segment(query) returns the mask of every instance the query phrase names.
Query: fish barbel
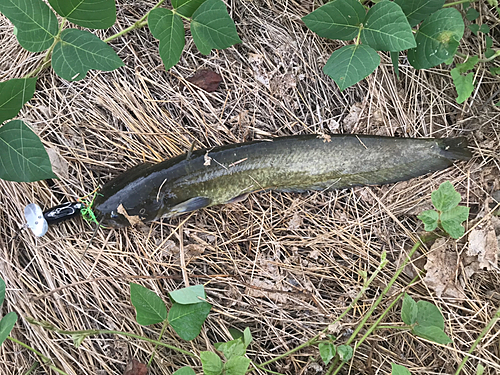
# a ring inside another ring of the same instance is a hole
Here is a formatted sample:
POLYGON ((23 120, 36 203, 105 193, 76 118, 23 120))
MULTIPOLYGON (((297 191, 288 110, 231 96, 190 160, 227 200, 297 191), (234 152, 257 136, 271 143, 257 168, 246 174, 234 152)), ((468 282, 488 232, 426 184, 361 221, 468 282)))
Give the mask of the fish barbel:
POLYGON ((423 139, 357 135, 334 135, 330 136, 302 135, 276 138, 268 141, 256 141, 198 150, 166 160, 157 164, 145 163, 126 171, 110 181, 100 190, 95 199, 92 208, 100 224, 107 227, 122 227, 130 225, 128 217, 136 216, 145 223, 215 205, 238 201, 250 193, 263 190, 272 190, 286 192, 302 192, 310 190, 327 190, 347 188, 360 185, 379 185, 405 180, 449 167, 456 160, 468 160, 471 156, 465 138, 423 139), (120 205, 125 211, 125 215, 119 212, 120 205))

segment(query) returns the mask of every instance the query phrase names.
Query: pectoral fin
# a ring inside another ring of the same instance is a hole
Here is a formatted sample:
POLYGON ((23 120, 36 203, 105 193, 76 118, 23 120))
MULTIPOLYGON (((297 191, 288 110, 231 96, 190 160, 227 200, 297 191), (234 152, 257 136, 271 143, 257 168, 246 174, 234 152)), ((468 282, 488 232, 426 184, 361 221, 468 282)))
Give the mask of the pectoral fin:
POLYGON ((170 213, 174 215, 180 214, 182 213, 194 211, 201 208, 209 206, 211 201, 209 198, 205 197, 194 197, 175 206, 170 210, 170 213))

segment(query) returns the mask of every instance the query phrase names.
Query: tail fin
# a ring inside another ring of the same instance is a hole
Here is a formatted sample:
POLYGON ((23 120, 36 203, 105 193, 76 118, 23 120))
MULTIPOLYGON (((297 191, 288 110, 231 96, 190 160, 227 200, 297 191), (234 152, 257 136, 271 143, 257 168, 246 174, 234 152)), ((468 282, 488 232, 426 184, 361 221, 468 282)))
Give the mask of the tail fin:
POLYGON ((442 155, 447 158, 451 160, 469 160, 472 156, 471 150, 467 148, 467 140, 463 137, 458 138, 444 138, 439 140, 438 144, 442 151, 442 155))

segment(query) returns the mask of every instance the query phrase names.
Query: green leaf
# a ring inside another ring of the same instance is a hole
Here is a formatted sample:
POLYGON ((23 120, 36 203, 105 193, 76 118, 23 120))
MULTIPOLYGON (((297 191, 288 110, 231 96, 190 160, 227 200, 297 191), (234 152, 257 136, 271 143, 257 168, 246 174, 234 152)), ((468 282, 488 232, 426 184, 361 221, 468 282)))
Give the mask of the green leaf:
POLYGON ((460 203, 461 197, 459 193, 455 190, 451 182, 447 181, 440 185, 438 189, 431 194, 431 199, 434 206, 438 211, 443 212, 448 211, 455 207, 460 203))
POLYGON ((380 57, 375 50, 368 46, 360 44, 361 45, 348 45, 336 50, 331 56, 323 68, 323 72, 334 80, 342 91, 346 88, 351 86, 360 81, 374 71, 380 62, 380 57))
POLYGON ((478 32, 480 28, 478 24, 472 24, 468 25, 468 27, 471 31, 473 34, 477 36, 478 34, 478 32))
POLYGON ((395 0, 395 3, 399 5, 406 16, 409 23, 411 27, 414 27, 428 16, 438 10, 441 9, 445 2, 445 0, 414 0, 410 1, 406 0, 395 0))
POLYGON ((241 338, 226 342, 217 343, 214 345, 217 350, 221 351, 226 359, 229 359, 235 356, 243 356, 246 352, 244 344, 242 339, 241 338))
POLYGON ((159 52, 166 70, 168 70, 179 62, 185 43, 185 38, 184 27, 181 18, 168 9, 162 8, 158 8, 151 11, 148 17, 148 24, 152 34, 156 38, 160 40, 159 52))
POLYGON ((346 362, 350 360, 352 358, 353 352, 353 348, 349 346, 345 345, 341 345, 337 347, 337 352, 342 362, 346 362))
POLYGON ((368 12, 361 32, 361 38, 362 42, 367 44, 374 49, 382 51, 402 51, 411 48, 416 47, 416 43, 405 15, 399 6, 393 2, 387 1, 383 1, 373 6, 368 12))
POLYGON ((218 375, 222 374, 223 365, 222 361, 218 355, 212 352, 208 351, 202 351, 200 354, 200 358, 202 365, 204 375, 218 375))
POLYGON ((331 39, 349 40, 355 38, 358 34, 360 26, 366 15, 365 10, 359 1, 353 0, 335 0, 329 2, 302 18, 302 20, 308 28, 320 36, 331 39))
POLYGON ((247 358, 242 356, 235 356, 230 359, 225 363, 223 367, 224 369, 225 375, 245 375, 251 361, 247 358))
POLYGON ((417 318, 418 310, 417 304, 409 295, 405 293, 402 306, 401 315, 403 322, 408 325, 412 325, 416 322, 417 318))
POLYGON ((149 325, 162 322, 167 318, 167 310, 163 301, 156 293, 138 284, 130 283, 131 301, 136 310, 136 319, 139 324, 144 325, 149 325))
POLYGON ((186 17, 191 17, 192 15, 205 0, 172 0, 172 6, 175 10, 177 14, 178 13, 186 17))
POLYGON ((391 363, 391 369, 392 367, 391 375, 411 375, 410 371, 405 367, 400 365, 394 364, 396 363, 391 363))
POLYGON ((397 77, 399 80, 399 52, 395 52, 391 51, 390 53, 391 59, 392 64, 397 77))
POLYGON ((465 100, 469 98, 474 90, 474 82, 473 84, 474 77, 474 73, 470 73, 464 76, 458 72, 457 68, 453 68, 450 72, 458 95, 455 101, 460 104, 464 102, 465 100))
POLYGON ((418 309, 416 323, 420 326, 434 326, 440 328, 442 331, 444 328, 444 320, 442 315, 439 309, 433 304, 422 300, 417 302, 417 307, 418 309))
POLYGON ((209 313, 212 306, 206 302, 196 303, 198 304, 183 305, 175 303, 174 302, 168 314, 168 322, 180 337, 185 340, 191 340, 197 337, 205 320, 209 313))
POLYGON ((444 8, 430 15, 421 25, 415 36, 417 47, 408 51, 408 58, 412 66, 418 69, 424 69, 433 67, 445 61, 455 54, 464 31, 464 24, 460 14, 455 8, 444 8))
POLYGON ((16 36, 20 45, 27 50, 31 52, 39 52, 48 49, 52 44, 59 28, 57 17, 47 5, 41 0, 0 0, 0 13, 4 14, 14 25, 16 29, 16 36))
POLYGON ((460 64, 456 64, 456 68, 452 69, 458 71, 459 74, 465 73, 469 70, 472 70, 478 62, 480 57, 476 56, 470 56, 464 63, 460 64))
POLYGON ((243 332, 235 328, 230 327, 229 329, 228 327, 229 333, 230 333, 232 338, 235 339, 243 338, 243 332))
POLYGON ((486 24, 482 24, 479 30, 480 32, 481 30, 481 32, 486 34, 490 32, 490 27, 486 24))
POLYGON ((19 112, 23 105, 30 100, 34 95, 37 78, 33 77, 34 78, 18 79, 12 79, 4 82, 0 82, 0 124, 6 120, 15 117, 19 112))
POLYGON ((439 217, 439 213, 434 210, 427 210, 425 211, 424 211, 419 215, 416 217, 419 219, 424 223, 424 230, 429 232, 434 230, 437 228, 439 217))
POLYGON ((331 359, 335 357, 336 351, 336 350, 335 346, 331 343, 320 343, 318 346, 321 357, 326 366, 327 366, 331 359))
POLYGON ((490 36, 486 36, 485 39, 486 44, 486 48, 489 49, 491 48, 493 44, 493 40, 490 36))
POLYGON ((499 75, 500 73, 500 67, 490 67, 490 69, 489 69, 491 73, 491 74, 495 75, 499 75))
POLYGON ((223 49, 241 42, 236 30, 235 24, 228 14, 226 6, 222 0, 206 0, 193 14, 190 27, 193 39, 197 48, 202 54, 207 55, 214 49, 223 49))
POLYGON ((243 340, 245 348, 246 349, 252 341, 253 340, 251 332, 249 327, 246 327, 243 333, 243 340))
POLYGON ((179 290, 173 291, 169 293, 170 298, 175 302, 179 304, 192 304, 203 303, 206 296, 203 285, 196 285, 188 287, 179 290))
POLYGON ((10 312, 4 316, 0 321, 0 345, 3 343, 12 330, 14 326, 17 321, 17 314, 14 312, 10 312))
POLYGON ((195 371, 190 367, 188 366, 184 366, 173 373, 172 375, 196 375, 195 371))
POLYGON ((114 0, 48 0, 53 9, 61 16, 67 19, 71 22, 80 26, 93 29, 105 29, 110 27, 116 22, 116 9, 114 0))
POLYGON ((1 277, 0 279, 0 308, 3 303, 5 298, 5 295, 6 285, 3 279, 1 277))
POLYGON ((44 179, 53 178, 58 178, 52 171, 49 157, 42 143, 36 134, 20 120, 13 120, 0 127, 0 179, 19 182, 32 182, 44 179))
POLYGON ((428 340, 441 344, 447 344, 453 341, 445 334, 443 330, 438 327, 432 326, 415 326, 412 332, 417 336, 421 337, 428 340))
POLYGON ((467 220, 469 213, 469 207, 462 206, 458 206, 450 210, 441 214, 441 224, 443 228, 452 238, 457 239, 461 237, 465 232, 465 228, 460 224, 466 220, 467 220))
POLYGON ((476 19, 480 16, 480 13, 475 9, 471 7, 471 8, 468 9, 465 16, 467 20, 472 21, 476 19))
POLYGON ((52 66, 55 72, 61 77, 69 81, 82 80, 86 75, 89 69, 94 69, 104 71, 111 71, 125 65, 113 49, 99 38, 89 32, 75 29, 66 29, 61 34, 61 41, 57 43, 53 51, 52 62, 52 66))
POLYGON ((476 375, 483 375, 485 369, 483 365, 480 363, 478 363, 476 370, 476 375))

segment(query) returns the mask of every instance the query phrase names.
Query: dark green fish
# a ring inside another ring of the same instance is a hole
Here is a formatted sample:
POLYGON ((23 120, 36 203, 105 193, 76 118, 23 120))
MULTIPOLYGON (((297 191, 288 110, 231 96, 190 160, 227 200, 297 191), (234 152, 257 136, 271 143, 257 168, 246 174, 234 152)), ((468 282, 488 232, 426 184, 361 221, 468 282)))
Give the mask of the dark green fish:
POLYGON ((399 138, 359 135, 338 135, 322 137, 315 135, 281 137, 266 141, 257 141, 199 150, 154 164, 143 164, 130 169, 109 182, 101 189, 94 202, 93 209, 99 222, 106 227, 121 227, 130 225, 128 219, 118 212, 121 204, 128 216, 136 216, 145 223, 215 205, 234 202, 244 198, 249 193, 262 190, 273 190, 285 192, 303 192, 309 190, 340 189, 360 185, 380 185, 408 179, 452 166, 454 160, 468 160, 471 156, 465 138, 425 139, 399 138))

